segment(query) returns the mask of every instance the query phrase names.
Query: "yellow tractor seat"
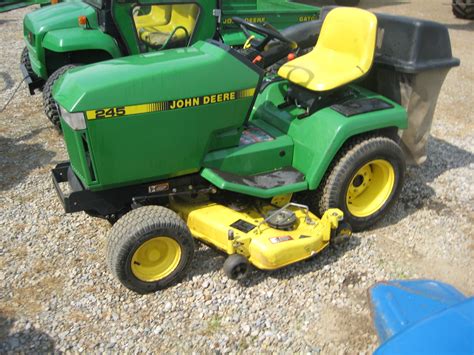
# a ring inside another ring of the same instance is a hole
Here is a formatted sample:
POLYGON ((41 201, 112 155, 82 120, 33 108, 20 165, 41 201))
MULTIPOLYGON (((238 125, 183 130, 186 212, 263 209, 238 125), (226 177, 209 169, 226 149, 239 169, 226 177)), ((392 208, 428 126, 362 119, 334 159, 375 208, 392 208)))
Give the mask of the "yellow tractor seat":
POLYGON ((319 92, 332 90, 354 81, 366 74, 371 68, 374 56, 377 30, 377 19, 375 15, 362 9, 341 7, 331 10, 324 20, 318 42, 311 52, 285 64, 279 69, 278 74, 293 83, 310 90, 319 92))
POLYGON ((171 15, 172 5, 160 5, 158 6, 151 6, 148 14, 140 15, 134 15, 134 19, 137 29, 142 28, 156 26, 161 26, 165 25, 169 23, 171 19, 171 15))
POLYGON ((199 7, 195 4, 175 4, 173 5, 161 5, 153 6, 149 15, 144 15, 135 17, 135 21, 140 39, 149 44, 155 46, 163 45, 173 33, 173 41, 189 39, 194 29, 199 11, 199 7))

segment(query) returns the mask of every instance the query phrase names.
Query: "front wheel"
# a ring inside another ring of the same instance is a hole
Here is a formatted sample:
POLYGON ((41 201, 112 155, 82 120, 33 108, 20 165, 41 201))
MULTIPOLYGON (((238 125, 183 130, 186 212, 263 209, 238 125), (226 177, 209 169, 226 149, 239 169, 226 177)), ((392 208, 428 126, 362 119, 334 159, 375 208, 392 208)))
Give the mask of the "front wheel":
POLYGON ((72 68, 76 67, 77 65, 72 64, 61 67, 53 72, 51 76, 47 80, 43 89, 43 101, 44 111, 46 115, 51 122, 58 131, 61 131, 60 116, 59 109, 56 102, 53 97, 52 92, 52 88, 56 81, 67 71, 72 68))
POLYGON ((346 145, 338 155, 332 167, 318 189, 315 200, 312 200, 314 210, 321 215, 329 208, 340 208, 344 213, 344 220, 351 225, 354 231, 359 231, 369 228, 385 215, 399 195, 403 184, 405 168, 405 159, 401 149, 397 143, 387 137, 372 137, 363 139, 355 140, 350 144, 346 145))
POLYGON ((25 47, 24 48, 21 54, 20 61, 25 67, 26 70, 28 74, 32 80, 36 80, 39 78, 38 77, 32 68, 31 63, 29 56, 28 49, 29 48, 25 47))
POLYGON ((107 246, 107 261, 112 274, 127 288, 141 294, 152 292, 169 287, 184 277, 191 262, 194 252, 194 241, 188 228, 182 219, 174 212, 166 208, 158 206, 146 206, 133 210, 126 214, 115 223, 111 230, 107 246))

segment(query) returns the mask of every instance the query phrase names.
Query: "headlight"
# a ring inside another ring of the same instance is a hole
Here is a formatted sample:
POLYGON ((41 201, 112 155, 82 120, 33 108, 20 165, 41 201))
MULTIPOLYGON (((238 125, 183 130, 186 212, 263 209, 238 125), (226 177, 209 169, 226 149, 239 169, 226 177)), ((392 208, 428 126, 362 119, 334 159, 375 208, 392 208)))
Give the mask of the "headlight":
POLYGON ((34 34, 32 32, 28 31, 27 32, 27 36, 28 40, 31 45, 34 45, 34 34))
POLYGON ((61 116, 66 123, 74 130, 82 130, 86 128, 86 124, 85 120, 84 115, 82 112, 72 113, 68 112, 67 110, 60 106, 59 106, 61 114, 61 116))

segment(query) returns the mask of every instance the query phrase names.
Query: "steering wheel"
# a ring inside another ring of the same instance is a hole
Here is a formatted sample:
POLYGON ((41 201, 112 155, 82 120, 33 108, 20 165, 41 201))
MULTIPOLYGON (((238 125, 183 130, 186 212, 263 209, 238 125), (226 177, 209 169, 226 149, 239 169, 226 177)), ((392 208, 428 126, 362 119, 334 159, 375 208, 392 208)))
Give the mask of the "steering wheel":
POLYGON ((263 25, 258 25, 254 23, 249 22, 241 18, 237 17, 232 17, 233 22, 239 25, 242 30, 247 37, 247 41, 243 48, 251 46, 258 51, 261 52, 265 49, 265 47, 271 40, 275 39, 281 42, 289 44, 293 48, 297 47, 297 43, 289 39, 284 36, 277 30, 274 27, 267 23, 263 25), (250 33, 250 31, 264 36, 264 39, 260 41, 254 41, 255 36, 250 33))

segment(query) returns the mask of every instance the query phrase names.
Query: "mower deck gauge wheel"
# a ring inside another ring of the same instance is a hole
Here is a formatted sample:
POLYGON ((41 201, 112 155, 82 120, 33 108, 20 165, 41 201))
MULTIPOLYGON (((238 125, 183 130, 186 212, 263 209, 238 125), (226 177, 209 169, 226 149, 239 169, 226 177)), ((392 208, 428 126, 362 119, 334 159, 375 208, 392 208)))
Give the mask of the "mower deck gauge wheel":
POLYGON ((246 277, 250 269, 250 265, 248 259, 242 255, 238 254, 231 254, 225 261, 223 267, 224 272, 229 279, 238 280, 242 279, 246 277))

